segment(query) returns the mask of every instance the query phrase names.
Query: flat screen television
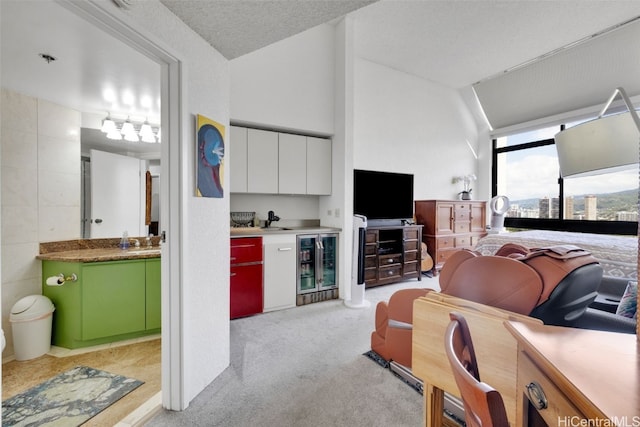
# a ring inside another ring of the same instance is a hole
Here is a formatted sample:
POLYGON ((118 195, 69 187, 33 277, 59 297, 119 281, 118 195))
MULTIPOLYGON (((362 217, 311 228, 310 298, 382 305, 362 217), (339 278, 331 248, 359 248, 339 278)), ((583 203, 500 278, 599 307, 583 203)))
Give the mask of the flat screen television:
POLYGON ((413 174, 386 172, 354 169, 354 214, 359 214, 365 216, 369 222, 388 222, 394 219, 398 224, 404 220, 411 220, 413 216, 414 195, 413 190, 414 178, 413 174))

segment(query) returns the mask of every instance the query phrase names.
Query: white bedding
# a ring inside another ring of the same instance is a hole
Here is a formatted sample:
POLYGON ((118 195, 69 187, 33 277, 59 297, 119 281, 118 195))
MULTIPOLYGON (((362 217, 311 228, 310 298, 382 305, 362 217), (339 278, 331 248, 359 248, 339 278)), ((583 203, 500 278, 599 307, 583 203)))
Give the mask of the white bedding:
POLYGON ((504 243, 517 243, 529 248, 550 246, 560 244, 573 244, 590 252, 600 263, 603 268, 605 276, 625 278, 637 280, 638 260, 638 238, 634 236, 623 236, 539 230, 529 230, 517 232, 509 232, 497 234, 490 234, 480 239, 475 250, 484 255, 493 255, 504 243))

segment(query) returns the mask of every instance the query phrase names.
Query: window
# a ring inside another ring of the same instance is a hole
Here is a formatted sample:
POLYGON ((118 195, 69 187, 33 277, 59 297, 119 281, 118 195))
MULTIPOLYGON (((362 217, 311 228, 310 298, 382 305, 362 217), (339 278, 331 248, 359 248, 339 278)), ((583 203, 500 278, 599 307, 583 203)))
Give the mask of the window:
POLYGON ((575 126, 579 121, 561 126, 554 126, 493 139, 493 195, 506 195, 512 204, 505 217, 505 226, 513 228, 534 228, 614 234, 637 234, 638 212, 638 167, 627 170, 587 177, 561 179, 553 136, 565 127, 575 126))

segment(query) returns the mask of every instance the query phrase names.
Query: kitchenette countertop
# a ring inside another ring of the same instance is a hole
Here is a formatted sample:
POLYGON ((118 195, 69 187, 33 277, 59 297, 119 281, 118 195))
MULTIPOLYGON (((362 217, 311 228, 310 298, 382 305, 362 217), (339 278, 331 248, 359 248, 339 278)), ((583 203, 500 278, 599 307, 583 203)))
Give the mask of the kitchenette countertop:
POLYGON ((70 262, 97 262, 140 259, 161 258, 161 248, 159 245, 160 237, 153 237, 152 242, 155 246, 145 247, 144 237, 137 237, 129 239, 132 241, 139 240, 143 246, 139 247, 131 246, 127 250, 123 250, 118 247, 119 238, 94 239, 81 239, 64 241, 40 243, 40 252, 36 257, 37 259, 44 260, 70 262))
POLYGON ((279 227, 275 226, 267 228, 253 227, 231 227, 230 232, 231 238, 238 237, 243 237, 262 236, 276 234, 306 234, 329 233, 336 233, 341 231, 340 228, 317 226, 304 226, 298 227, 294 226, 290 227, 279 227))

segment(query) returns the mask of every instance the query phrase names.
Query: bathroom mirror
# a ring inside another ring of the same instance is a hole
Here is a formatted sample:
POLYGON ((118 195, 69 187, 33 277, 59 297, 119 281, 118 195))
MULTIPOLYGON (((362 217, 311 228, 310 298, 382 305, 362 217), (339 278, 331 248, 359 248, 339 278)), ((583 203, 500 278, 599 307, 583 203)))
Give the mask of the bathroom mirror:
MULTIPOLYGON (((25 117, 24 103, 38 104, 51 103, 65 108, 50 110, 62 116, 52 118, 62 124, 55 132, 56 142, 50 135, 38 134, 33 155, 37 156, 28 179, 36 182, 23 182, 26 188, 35 188, 39 195, 37 214, 21 216, 21 222, 28 220, 33 216, 39 223, 20 226, 39 231, 35 237, 40 241, 74 239, 83 236, 81 221, 81 159, 90 148, 138 158, 146 162, 154 162, 156 182, 159 174, 160 144, 107 140, 100 131, 102 120, 109 114, 148 120, 157 124, 160 116, 160 65, 116 38, 102 31, 55 2, 6 2, 3 6, 3 16, 11 16, 10 20, 3 20, 2 33, 2 88, 21 96, 11 96, 12 108, 25 131, 32 132, 46 119, 38 109, 38 115, 25 117), (53 164, 60 166, 46 169, 37 165, 53 164), (68 141, 61 139, 66 132, 69 136, 68 141), (29 30, 36 27, 41 30, 36 32, 29 30)), ((27 202, 23 209, 34 209, 27 202)), ((21 158, 14 161, 22 163, 21 158)))

